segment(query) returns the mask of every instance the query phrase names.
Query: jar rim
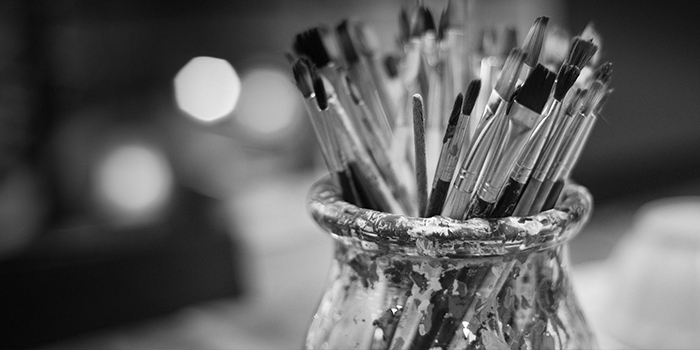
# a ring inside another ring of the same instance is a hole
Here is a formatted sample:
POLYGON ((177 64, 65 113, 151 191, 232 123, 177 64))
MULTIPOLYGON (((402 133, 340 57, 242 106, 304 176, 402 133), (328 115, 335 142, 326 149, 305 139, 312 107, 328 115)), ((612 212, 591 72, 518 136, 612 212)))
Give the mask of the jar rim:
POLYGON ((551 248, 559 245, 573 237, 588 220, 592 211, 593 201, 592 196, 586 188, 580 185, 570 183, 565 186, 560 200, 555 208, 531 216, 484 219, 478 218, 459 220, 438 216, 428 218, 414 217, 361 208, 342 199, 338 188, 329 177, 324 177, 311 186, 309 193, 307 206, 311 215, 318 225, 335 238, 348 244, 359 246, 366 250, 386 251, 418 256, 447 257, 483 257, 513 255, 551 248))

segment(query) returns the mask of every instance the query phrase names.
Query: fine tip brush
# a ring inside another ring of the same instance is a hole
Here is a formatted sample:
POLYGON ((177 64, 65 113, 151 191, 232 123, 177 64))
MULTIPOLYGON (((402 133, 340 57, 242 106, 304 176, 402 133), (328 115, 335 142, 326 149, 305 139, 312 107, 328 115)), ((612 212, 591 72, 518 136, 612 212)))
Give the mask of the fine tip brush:
POLYGON ((321 110, 327 108, 325 89, 312 63, 306 58, 302 58, 295 61, 292 68, 296 85, 302 94, 309 117, 322 153, 323 158, 332 178, 340 188, 343 199, 356 205, 365 205, 360 199, 356 188, 348 168, 343 163, 339 146, 334 134, 330 129, 326 120, 321 113, 321 110), (315 91, 321 91, 318 99, 315 91))
POLYGON ((293 50, 299 57, 307 57, 315 66, 319 74, 324 77, 333 88, 340 103, 347 112, 352 115, 359 113, 355 105, 352 100, 345 81, 345 72, 342 70, 337 61, 337 55, 331 53, 336 45, 331 45, 336 42, 332 38, 332 34, 326 26, 319 26, 310 28, 296 35, 293 44, 293 50))
POLYGON ((495 139, 496 148, 493 157, 490 162, 485 168, 484 179, 471 204, 466 217, 489 217, 503 186, 515 161, 521 152, 532 130, 540 120, 542 112, 549 98, 556 75, 543 66, 538 64, 527 77, 516 96, 507 114, 507 122, 502 129, 502 133, 495 139))
POLYGON ((393 194, 392 190, 378 168, 377 164, 368 150, 368 146, 360 135, 355 125, 348 114, 339 101, 336 93, 331 84, 327 84, 319 75, 313 84, 317 100, 322 113, 328 120, 328 124, 336 134, 339 141, 339 146, 345 157, 349 159, 348 164, 351 174, 359 185, 357 189, 362 191, 361 195, 364 202, 373 203, 371 209, 379 210, 397 213, 406 213, 407 209, 403 206, 393 194))
POLYGON ((460 92, 455 99, 453 107, 442 141, 442 146, 435 171, 427 207, 424 216, 428 217, 439 214, 442 206, 441 203, 449 186, 454 167, 450 171, 448 162, 450 161, 450 157, 449 153, 457 132, 457 127, 460 120, 463 101, 463 96, 460 92))
POLYGON ((469 145, 467 129, 469 124, 469 120, 481 87, 481 80, 475 79, 469 84, 465 97, 460 93, 455 101, 453 109, 443 141, 443 146, 434 178, 433 187, 430 193, 429 202, 425 215, 427 217, 438 215, 442 212, 444 202, 460 158, 460 152, 469 145), (455 125, 453 129, 449 126, 455 125))
POLYGON ((541 196, 545 198, 540 210, 547 210, 553 208, 557 201, 565 183, 577 161, 591 131, 597 119, 599 113, 602 108, 602 104, 609 92, 608 86, 612 73, 611 64, 604 64, 594 72, 593 79, 589 87, 588 94, 582 103, 581 111, 576 122, 572 124, 567 132, 566 142, 562 145, 554 165, 548 174, 542 187, 542 192, 541 196))
POLYGON ((477 133, 466 151, 460 157, 459 170, 447 195, 442 213, 443 216, 459 219, 464 215, 478 180, 481 169, 487 158, 491 144, 499 123, 495 122, 504 116, 508 105, 515 89, 515 84, 524 60, 524 54, 520 48, 514 48, 509 55, 497 83, 491 95, 497 97, 496 103, 497 107, 493 113, 488 107, 484 112, 477 128, 477 133))

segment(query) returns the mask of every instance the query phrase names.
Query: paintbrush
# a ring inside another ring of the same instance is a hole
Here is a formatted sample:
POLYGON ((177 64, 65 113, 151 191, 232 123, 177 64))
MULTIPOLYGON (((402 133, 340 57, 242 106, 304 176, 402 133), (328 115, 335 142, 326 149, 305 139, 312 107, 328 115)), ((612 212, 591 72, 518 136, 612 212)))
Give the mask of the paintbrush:
POLYGON ((523 43, 522 49, 526 56, 525 57, 524 63, 520 73, 520 80, 524 81, 530 73, 536 66, 538 62, 546 35, 549 18, 545 16, 537 18, 529 30, 523 43))
POLYGON ((345 83, 345 73, 338 64, 331 53, 335 45, 330 44, 335 42, 332 38, 327 27, 322 26, 313 27, 297 34, 293 43, 293 50, 298 56, 307 57, 314 64, 320 75, 324 77, 334 89, 335 93, 341 104, 350 115, 356 115, 358 112, 345 83))
POLYGON ((379 50, 379 44, 373 31, 362 22, 354 22, 355 42, 359 53, 365 58, 365 62, 375 87, 379 105, 386 117, 390 129, 393 129, 397 117, 396 106, 388 91, 386 78, 379 66, 380 66, 379 60, 381 59, 377 53, 379 50))
POLYGON ((502 133, 495 141, 497 147, 493 157, 488 165, 480 187, 471 203, 466 217, 489 217, 501 190, 515 161, 520 154, 533 129, 540 120, 542 112, 549 97, 556 75, 541 65, 537 65, 524 82, 507 114, 507 122, 502 133))
POLYGON ((380 88, 376 86, 366 61, 362 59, 356 44, 356 40, 352 37, 353 25, 347 20, 342 20, 336 27, 335 33, 340 48, 344 58, 346 71, 349 78, 356 84, 363 99, 367 104, 372 112, 372 117, 375 121, 378 131, 384 138, 389 139, 393 137, 390 125, 388 121, 389 116, 386 113, 378 94, 376 92, 380 88))
POLYGON ((413 203, 409 192, 400 177, 396 167, 393 163, 389 152, 391 140, 384 139, 379 133, 374 119, 369 116, 370 112, 354 83, 346 75, 346 83, 352 99, 356 106, 359 113, 355 116, 360 122, 356 124, 358 133, 375 163, 378 170, 390 188, 393 195, 403 207, 405 212, 410 213, 414 212, 413 203))
POLYGON ((488 155, 492 140, 498 128, 497 121, 505 116, 506 109, 514 90, 514 86, 524 59, 524 55, 520 49, 514 48, 508 58, 494 90, 491 95, 496 97, 493 105, 497 105, 495 112, 491 113, 489 107, 484 113, 480 122, 481 126, 477 129, 478 133, 460 160, 459 170, 447 195, 442 213, 440 213, 444 216, 462 220, 478 181, 479 175, 488 155))
POLYGON ((588 93, 582 104, 581 111, 573 121, 568 129, 565 137, 565 141, 562 145, 550 170, 547 175, 538 195, 542 200, 541 210, 547 210, 553 208, 558 198, 565 181, 568 177, 571 170, 578 159, 586 140, 594 125, 597 118, 597 113, 602 107, 601 102, 609 92, 608 86, 612 71, 610 63, 603 65, 595 71, 593 80, 588 89, 588 93))
POLYGON ((354 160, 351 164, 351 173, 359 182, 358 190, 366 194, 375 205, 372 209, 398 213, 407 213, 402 205, 397 201, 370 154, 351 119, 339 101, 332 85, 326 83, 321 77, 317 77, 313 84, 316 97, 323 116, 328 119, 328 125, 338 137, 340 148, 347 158, 354 160))
MULTIPOLYGON (((441 150, 433 178, 431 191, 430 192, 427 208, 423 216, 427 217, 439 214, 441 209, 441 202, 440 198, 444 198, 450 183, 452 174, 447 168, 450 164, 447 164, 449 151, 455 136, 457 125, 460 119, 463 100, 463 96, 460 92, 455 100, 451 114, 443 137, 441 150)), ((456 164, 456 157, 454 162, 456 164)))
POLYGON ((475 102, 480 90, 480 80, 473 80, 468 87, 464 100, 460 101, 459 94, 455 104, 456 109, 460 103, 462 108, 461 117, 457 120, 452 137, 449 124, 443 142, 443 146, 437 168, 434 182, 425 216, 428 217, 441 214, 443 208, 444 202, 455 172, 459 158, 461 149, 466 147, 469 143, 467 130, 470 118, 475 102))
POLYGON ((305 59, 298 59, 293 66, 293 73, 296 84, 301 93, 304 98, 304 102, 324 160, 332 178, 340 188, 343 199, 348 202, 359 206, 363 205, 359 198, 357 190, 347 167, 345 166, 340 158, 340 148, 334 134, 330 131, 325 119, 321 113, 321 107, 319 106, 313 86, 314 77, 314 70, 313 63, 305 59))

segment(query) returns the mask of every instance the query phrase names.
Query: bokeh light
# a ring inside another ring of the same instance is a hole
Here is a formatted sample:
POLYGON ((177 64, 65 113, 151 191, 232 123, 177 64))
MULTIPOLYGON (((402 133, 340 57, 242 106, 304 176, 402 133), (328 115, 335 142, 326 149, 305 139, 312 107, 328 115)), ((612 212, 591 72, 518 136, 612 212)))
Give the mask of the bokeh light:
POLYGON ((292 82, 289 73, 273 67, 256 67, 249 70, 243 75, 241 99, 235 111, 235 117, 239 124, 245 131, 261 137, 271 137, 288 132, 295 122, 299 115, 301 99, 296 88, 292 82))
POLYGON ((213 122, 229 115, 235 107, 241 92, 241 82, 235 70, 226 60, 203 56, 193 58, 179 71, 174 79, 174 86, 176 102, 179 108, 197 120, 205 122, 213 122))
POLYGON ((95 179, 95 188, 100 198, 109 208, 115 214, 125 218, 142 219, 161 208, 168 198, 173 186, 173 175, 170 165, 163 153, 154 147, 141 144, 123 144, 110 150, 97 164, 97 169, 95 179))

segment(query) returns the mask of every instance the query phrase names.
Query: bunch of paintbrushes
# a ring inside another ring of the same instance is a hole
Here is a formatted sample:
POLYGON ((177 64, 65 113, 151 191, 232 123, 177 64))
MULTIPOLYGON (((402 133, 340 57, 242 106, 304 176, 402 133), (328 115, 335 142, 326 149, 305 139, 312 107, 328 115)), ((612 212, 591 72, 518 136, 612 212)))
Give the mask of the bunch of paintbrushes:
POLYGON ((314 27, 297 35, 290 56, 296 83, 303 96, 327 166, 347 201, 363 207, 406 215, 423 216, 441 215, 456 219, 530 215, 553 207, 579 156, 610 91, 611 66, 608 62, 595 68, 599 37, 591 27, 569 41, 563 60, 551 60, 558 54, 546 51, 548 17, 539 17, 528 32, 521 46, 503 49, 514 42, 514 30, 507 30, 495 41, 493 31, 485 31, 484 43, 471 53, 464 49, 463 31, 450 25, 449 9, 444 10, 437 28, 428 7, 420 6, 409 15, 403 9, 400 16, 399 54, 382 59, 377 41, 369 28, 362 23, 344 20, 334 28, 314 27), (402 90, 397 95, 388 89, 397 79, 402 90), (461 82, 469 75, 478 77, 467 84, 461 82))

